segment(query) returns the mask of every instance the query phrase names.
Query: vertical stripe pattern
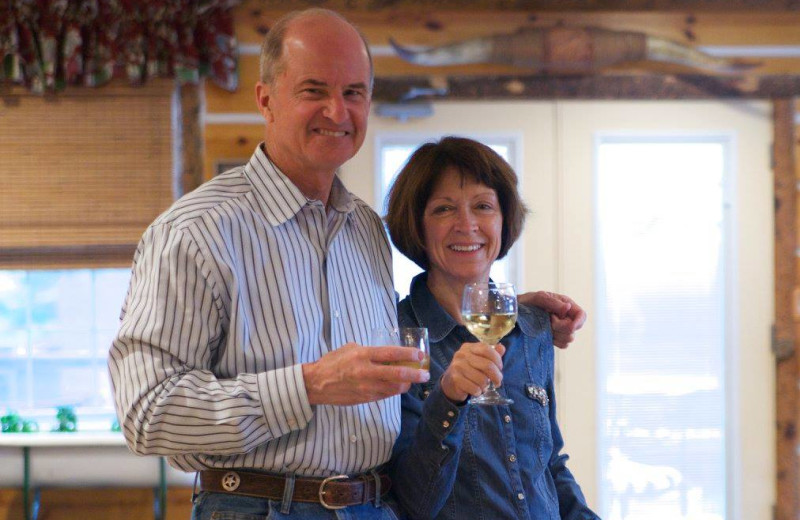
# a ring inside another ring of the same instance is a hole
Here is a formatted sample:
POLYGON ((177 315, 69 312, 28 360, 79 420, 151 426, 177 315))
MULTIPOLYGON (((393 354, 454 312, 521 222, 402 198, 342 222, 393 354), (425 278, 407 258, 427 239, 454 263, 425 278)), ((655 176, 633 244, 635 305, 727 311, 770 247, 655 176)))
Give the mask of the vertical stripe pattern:
POLYGON ((380 218, 362 201, 348 193, 336 178, 327 208, 319 201, 310 201, 271 164, 259 146, 247 165, 222 174, 176 202, 147 229, 135 254, 131 282, 122 313, 120 329, 110 349, 109 366, 118 413, 128 445, 135 453, 167 455, 172 465, 187 472, 205 468, 241 468, 316 476, 362 472, 387 461, 400 427, 399 397, 348 407, 309 404, 300 367, 349 342, 368 344, 370 331, 374 326, 396 326, 395 296, 392 286, 390 249, 380 218))

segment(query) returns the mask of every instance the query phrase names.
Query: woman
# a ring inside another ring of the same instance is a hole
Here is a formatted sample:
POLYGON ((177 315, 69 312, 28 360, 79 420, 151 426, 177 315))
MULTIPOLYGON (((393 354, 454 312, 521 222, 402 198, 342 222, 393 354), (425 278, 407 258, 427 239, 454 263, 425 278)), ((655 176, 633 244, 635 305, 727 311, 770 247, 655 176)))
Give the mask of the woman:
POLYGON ((517 191, 517 178, 510 166, 489 147, 469 139, 448 136, 437 143, 425 144, 414 153, 400 173, 389 195, 387 222, 391 239, 399 250, 427 271, 413 279, 409 296, 399 304, 399 326, 421 326, 429 328, 431 358, 430 383, 415 385, 402 398, 402 429, 394 448, 390 472, 396 497, 413 519, 509 518, 553 519, 564 518, 599 518, 587 507, 582 492, 565 464, 567 456, 559 452, 564 445, 556 420, 553 381, 553 345, 548 313, 538 308, 520 305, 517 325, 496 350, 478 342, 466 329, 460 314, 461 296, 466 283, 488 281, 492 262, 504 256, 520 235, 526 211, 517 191), (469 406, 469 397, 482 394, 491 379, 515 403, 507 406, 469 406))

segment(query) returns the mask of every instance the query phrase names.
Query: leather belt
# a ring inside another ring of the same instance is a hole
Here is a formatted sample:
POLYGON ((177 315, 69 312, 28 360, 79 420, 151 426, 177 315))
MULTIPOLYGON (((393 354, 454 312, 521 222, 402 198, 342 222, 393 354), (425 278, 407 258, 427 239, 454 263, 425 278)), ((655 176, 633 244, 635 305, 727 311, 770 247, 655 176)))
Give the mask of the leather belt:
MULTIPOLYGON (((388 492, 391 482, 387 475, 378 472, 380 486, 370 472, 355 476, 340 475, 324 478, 295 477, 292 501, 318 503, 329 509, 338 509, 354 505, 365 504, 375 500, 377 488, 382 497, 388 492)), ((209 469, 199 471, 199 484, 202 491, 251 496, 275 500, 283 500, 288 478, 280 475, 229 470, 209 469)))

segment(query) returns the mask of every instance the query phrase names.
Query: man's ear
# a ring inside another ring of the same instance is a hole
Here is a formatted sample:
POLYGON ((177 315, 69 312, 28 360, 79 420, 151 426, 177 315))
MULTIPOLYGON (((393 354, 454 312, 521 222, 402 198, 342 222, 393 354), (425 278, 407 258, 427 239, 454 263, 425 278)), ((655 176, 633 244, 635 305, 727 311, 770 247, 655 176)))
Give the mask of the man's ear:
POLYGON ((256 83, 255 88, 256 100, 259 111, 267 122, 273 122, 273 117, 270 105, 271 88, 269 84, 260 81, 256 83))

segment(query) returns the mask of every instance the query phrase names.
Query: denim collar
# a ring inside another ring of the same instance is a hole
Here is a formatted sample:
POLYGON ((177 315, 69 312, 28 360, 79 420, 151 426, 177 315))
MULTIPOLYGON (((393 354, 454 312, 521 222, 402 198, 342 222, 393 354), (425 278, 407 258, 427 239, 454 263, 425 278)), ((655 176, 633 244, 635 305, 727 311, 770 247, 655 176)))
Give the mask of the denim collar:
MULTIPOLYGON (((459 324, 443 309, 427 286, 427 272, 423 272, 412 279, 409 296, 410 306, 417 323, 422 327, 427 327, 430 342, 435 343, 440 342, 452 332, 459 324)), ((536 337, 535 317, 530 309, 523 305, 519 305, 517 325, 523 334, 530 337, 536 337)))

